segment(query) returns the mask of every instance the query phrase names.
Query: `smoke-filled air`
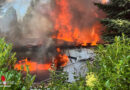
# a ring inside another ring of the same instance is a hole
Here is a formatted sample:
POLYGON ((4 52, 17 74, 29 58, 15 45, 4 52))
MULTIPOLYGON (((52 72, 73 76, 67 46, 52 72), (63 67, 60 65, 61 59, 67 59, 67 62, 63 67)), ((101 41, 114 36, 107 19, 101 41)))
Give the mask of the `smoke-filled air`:
POLYGON ((1 1, 0 2, 0 37, 5 37, 6 41, 9 42, 13 43, 14 47, 25 46, 41 46, 40 50, 39 51, 38 56, 42 56, 49 52, 50 48, 51 49, 51 53, 55 53, 56 49, 56 46, 70 45, 74 45, 78 46, 79 45, 83 46, 87 46, 88 43, 91 43, 91 45, 96 45, 96 44, 101 42, 101 32, 103 29, 102 25, 98 21, 105 16, 104 13, 95 6, 94 7, 94 2, 101 2, 106 4, 107 0, 3 0, 1 1))

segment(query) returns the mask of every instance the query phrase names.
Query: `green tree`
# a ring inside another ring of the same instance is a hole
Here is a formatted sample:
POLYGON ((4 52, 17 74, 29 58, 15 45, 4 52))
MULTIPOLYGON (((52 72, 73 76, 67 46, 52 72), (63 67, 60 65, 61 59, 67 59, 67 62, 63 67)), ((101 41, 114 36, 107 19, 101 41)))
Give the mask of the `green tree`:
POLYGON ((106 28, 106 29, 103 33, 103 38, 108 41, 113 42, 115 36, 121 36, 122 34, 123 33, 127 35, 129 38, 130 36, 130 0, 110 0, 110 2, 106 4, 96 3, 94 4, 96 5, 105 12, 107 17, 105 19, 101 20, 101 22, 106 28))

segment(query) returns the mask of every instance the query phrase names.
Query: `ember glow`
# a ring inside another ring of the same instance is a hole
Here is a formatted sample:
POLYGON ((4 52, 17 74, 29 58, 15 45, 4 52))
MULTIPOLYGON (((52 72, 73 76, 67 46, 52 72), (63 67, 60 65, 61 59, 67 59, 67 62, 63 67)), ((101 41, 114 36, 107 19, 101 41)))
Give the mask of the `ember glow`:
MULTIPOLYGON (((39 64, 36 62, 30 61, 26 58, 27 59, 21 60, 16 64, 15 63, 15 67, 13 67, 17 70, 20 70, 27 71, 27 65, 28 67, 30 72, 40 71, 52 69, 53 70, 51 66, 52 64, 52 62, 43 64, 39 64), (23 70, 22 68, 23 66, 23 70)), ((66 66, 69 60, 68 56, 64 54, 61 54, 61 52, 60 48, 57 48, 58 55, 55 57, 54 61, 55 67, 58 67, 56 68, 61 67, 62 67, 66 66)))
POLYGON ((54 59, 55 67, 65 67, 67 64, 69 60, 68 56, 64 54, 58 54, 60 55, 56 56, 55 61, 54 59))
MULTIPOLYGON (((91 43, 92 45, 96 45, 100 40, 99 30, 101 30, 101 26, 102 27, 100 23, 95 22, 95 24, 94 24, 90 27, 83 27, 82 29, 75 25, 72 25, 72 19, 73 15, 70 10, 69 7, 69 0, 56 0, 56 4, 58 7, 59 8, 60 8, 56 16, 56 20, 54 21, 55 23, 54 30, 58 33, 52 36, 52 37, 56 39, 62 40, 68 42, 72 42, 76 44, 77 45, 81 45, 85 46, 88 44, 86 43, 91 43)), ((94 11, 93 15, 94 13, 95 17, 99 17, 98 16, 94 11)), ((85 20, 84 22, 86 22, 85 20)))
POLYGON ((23 70, 26 71, 27 71, 26 66, 30 67, 29 68, 29 71, 32 71, 30 72, 35 71, 40 70, 38 71, 43 70, 47 70, 51 68, 51 63, 43 64, 39 64, 36 62, 28 61, 28 59, 23 59, 25 60, 18 61, 20 62, 16 64, 14 68, 18 70, 22 70, 21 66, 22 68, 23 66, 23 70))
POLYGON ((57 48, 57 52, 59 53, 54 60, 55 67, 65 67, 67 64, 69 60, 68 56, 66 54, 62 54, 60 48, 57 48))

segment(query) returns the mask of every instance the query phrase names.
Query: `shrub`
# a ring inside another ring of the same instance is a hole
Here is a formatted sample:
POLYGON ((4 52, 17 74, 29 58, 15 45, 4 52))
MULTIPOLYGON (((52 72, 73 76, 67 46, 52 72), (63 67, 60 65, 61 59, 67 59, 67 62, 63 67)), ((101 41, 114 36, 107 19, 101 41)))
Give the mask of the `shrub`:
POLYGON ((109 89, 120 90, 124 90, 129 89, 130 81, 129 74, 130 76, 130 66, 129 68, 130 62, 130 40, 129 38, 125 38, 124 34, 122 37, 115 37, 115 42, 112 44, 106 46, 100 45, 98 47, 96 53, 97 53, 95 62, 88 68, 90 68, 90 72, 94 72, 98 77, 99 82, 98 87, 98 88, 102 88, 104 90, 109 89))
POLYGON ((5 70, 3 69, 13 68, 14 65, 16 61, 15 55, 16 54, 11 52, 12 48, 12 45, 10 44, 5 44, 7 43, 3 40, 5 39, 0 39, 0 69, 5 70))
POLYGON ((0 77, 3 76, 4 76, 6 80, 6 84, 8 85, 3 85, 2 81, 0 81, 0 90, 22 90, 20 89, 26 90, 30 89, 30 88, 33 83, 35 79, 35 76, 32 77, 29 73, 29 71, 27 68, 27 72, 26 77, 23 77, 22 73, 20 72, 22 71, 18 71, 14 70, 14 66, 16 62, 16 60, 15 53, 10 52, 12 51, 12 46, 11 44, 7 44, 4 40, 5 39, 0 39, 0 77))

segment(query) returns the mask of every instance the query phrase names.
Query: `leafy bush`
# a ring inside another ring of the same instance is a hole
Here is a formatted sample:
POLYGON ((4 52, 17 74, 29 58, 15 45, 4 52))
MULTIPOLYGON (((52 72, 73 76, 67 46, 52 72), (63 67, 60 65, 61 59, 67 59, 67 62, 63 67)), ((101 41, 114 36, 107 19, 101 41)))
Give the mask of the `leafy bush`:
POLYGON ((121 37, 115 37, 115 41, 113 44, 105 45, 107 46, 100 45, 98 46, 96 51, 95 51, 97 55, 96 54, 95 61, 92 63, 88 62, 87 64, 88 64, 89 71, 87 74, 86 78, 78 78, 80 79, 73 83, 68 83, 66 82, 67 78, 66 74, 61 73, 63 72, 56 74, 56 73, 54 70, 52 73, 52 79, 50 84, 45 88, 43 89, 60 90, 125 90, 129 89, 130 81, 129 74, 130 76, 130 66, 129 68, 130 62, 130 40, 129 38, 125 38, 124 35, 121 37))
POLYGON ((96 87, 101 88, 104 90, 108 89, 121 90, 125 90, 129 88, 130 82, 130 77, 129 79, 130 71, 130 65, 129 67, 130 63, 130 40, 129 38, 125 38, 124 35, 121 37, 116 37, 115 39, 115 43, 114 43, 110 45, 108 45, 105 47, 102 45, 98 46, 96 59, 94 63, 90 67, 90 72, 94 72, 97 76, 99 81, 99 84, 97 84, 98 86, 96 87))
POLYGON ((15 55, 16 54, 11 52, 12 48, 12 45, 10 44, 5 44, 7 43, 3 40, 5 39, 0 39, 0 69, 3 69, 1 70, 5 69, 12 68, 14 65, 16 61, 15 55))
POLYGON ((35 77, 34 75, 33 77, 29 74, 29 70, 27 68, 27 72, 26 77, 23 77, 22 73, 20 72, 22 71, 18 71, 14 70, 14 66, 16 62, 16 60, 15 53, 13 53, 11 52, 12 48, 12 45, 11 44, 7 44, 4 40, 5 39, 0 39, 0 77, 3 76, 5 77, 7 85, 3 85, 2 81, 0 81, 0 90, 22 90, 20 89, 26 90, 30 89, 31 86, 34 81, 35 77))
POLYGON ((54 70, 50 70, 51 76, 51 81, 49 83, 47 88, 52 89, 58 90, 63 89, 64 90, 64 87, 68 86, 67 85, 66 81, 67 79, 67 73, 65 72, 60 71, 58 72, 54 70))
POLYGON ((55 71, 51 70, 50 69, 51 75, 51 80, 50 81, 46 87, 42 87, 46 90, 85 90, 86 87, 84 86, 86 86, 85 81, 85 79, 81 77, 76 77, 74 78, 79 79, 75 82, 71 83, 67 82, 68 78, 68 76, 66 72, 60 71, 58 72, 54 70, 55 71))

